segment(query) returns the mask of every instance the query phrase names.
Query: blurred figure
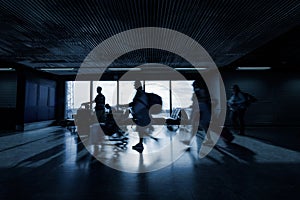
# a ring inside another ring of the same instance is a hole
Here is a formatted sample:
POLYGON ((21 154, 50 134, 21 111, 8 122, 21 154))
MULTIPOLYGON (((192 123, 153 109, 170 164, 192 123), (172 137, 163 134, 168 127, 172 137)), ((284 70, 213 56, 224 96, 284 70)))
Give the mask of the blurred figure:
POLYGON ((193 82, 193 86, 194 92, 193 99, 192 112, 191 116, 192 124, 196 124, 197 117, 199 117, 199 127, 194 125, 193 126, 193 132, 197 132, 199 128, 202 128, 206 134, 206 140, 204 140, 203 144, 206 145, 213 145, 213 142, 210 135, 207 131, 210 124, 211 116, 211 106, 209 93, 205 84, 206 83, 197 80, 193 82))
POLYGON ((245 134, 245 124, 244 119, 245 113, 247 108, 245 95, 243 93, 240 89, 238 85, 234 84, 231 89, 232 91, 232 95, 228 101, 229 110, 230 110, 229 116, 230 118, 231 124, 235 130, 239 131, 238 134, 243 135, 245 134))
POLYGON ((98 87, 97 88, 97 93, 98 93, 94 101, 96 103, 95 110, 98 122, 100 123, 104 123, 105 121, 105 96, 100 92, 102 92, 102 88, 100 86, 98 87))
POLYGON ((142 85, 140 81, 135 81, 134 86, 136 90, 136 93, 134 97, 132 102, 128 105, 131 107, 131 113, 133 117, 133 121, 136 123, 137 127, 137 131, 139 134, 139 142, 135 145, 132 148, 140 153, 142 153, 143 149, 144 149, 143 144, 144 135, 147 134, 147 126, 151 123, 151 119, 149 115, 149 104, 147 96, 145 92, 142 87, 142 85))

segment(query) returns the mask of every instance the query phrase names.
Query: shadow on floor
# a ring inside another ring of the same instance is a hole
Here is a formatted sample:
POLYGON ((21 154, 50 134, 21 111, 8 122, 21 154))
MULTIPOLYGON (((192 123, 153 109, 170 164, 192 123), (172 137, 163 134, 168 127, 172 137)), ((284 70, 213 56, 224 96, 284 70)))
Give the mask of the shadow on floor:
POLYGON ((300 138, 300 128, 298 127, 254 127, 252 128, 248 128, 248 129, 245 136, 243 137, 246 137, 257 140, 266 144, 272 145, 300 152, 300 144, 299 146, 300 138))

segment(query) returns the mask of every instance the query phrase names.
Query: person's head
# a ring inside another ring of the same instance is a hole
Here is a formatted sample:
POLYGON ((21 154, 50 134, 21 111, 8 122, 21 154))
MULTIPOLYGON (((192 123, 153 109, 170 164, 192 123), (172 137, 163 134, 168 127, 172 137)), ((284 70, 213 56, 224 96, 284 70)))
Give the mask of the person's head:
POLYGON ((109 104, 105 104, 105 108, 108 110, 108 114, 112 115, 110 114, 112 114, 112 109, 110 105, 109 104))
POLYGON ((134 84, 135 89, 138 89, 142 87, 142 85, 140 81, 135 81, 134 84))
POLYGON ((199 80, 195 80, 192 85, 194 90, 195 91, 201 89, 206 89, 206 86, 204 82, 199 80))
POLYGON ((241 91, 238 85, 236 84, 234 84, 231 88, 232 92, 235 94, 241 91))
POLYGON ((97 93, 99 93, 99 95, 102 91, 102 87, 98 86, 97 89, 97 93))

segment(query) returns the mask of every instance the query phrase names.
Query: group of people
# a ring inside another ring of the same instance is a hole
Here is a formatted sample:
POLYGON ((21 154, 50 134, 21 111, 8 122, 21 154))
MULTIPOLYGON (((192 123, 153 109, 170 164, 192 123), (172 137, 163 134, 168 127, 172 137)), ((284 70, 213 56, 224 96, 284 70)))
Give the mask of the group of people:
MULTIPOLYGON (((142 153, 144 149, 143 142, 145 135, 145 131, 149 125, 151 121, 151 117, 149 114, 149 109, 146 94, 142 87, 141 81, 135 81, 134 86, 136 90, 136 93, 131 103, 129 103, 130 110, 133 117, 133 120, 137 126, 137 131, 139 134, 139 142, 135 145, 132 148, 140 153, 142 153)), ((209 94, 207 89, 205 83, 198 81, 194 81, 193 84, 194 93, 193 98, 193 103, 192 107, 197 109, 192 109, 191 119, 190 119, 192 123, 195 122, 197 115, 199 117, 199 127, 194 127, 192 131, 197 131, 200 126, 206 134, 207 132, 211 118, 211 102, 209 94)), ((227 103, 230 111, 229 115, 232 127, 239 132, 237 134, 244 135, 245 133, 245 126, 244 119, 245 113, 247 109, 246 98, 244 94, 240 89, 238 85, 233 85, 231 89, 232 89, 232 94, 227 103)), ((94 101, 96 103, 95 110, 98 121, 101 123, 105 122, 105 110, 107 106, 105 103, 105 97, 102 93, 102 88, 98 86, 97 91, 98 95, 96 97, 94 101)), ((212 142, 209 134, 207 134, 204 144, 211 144, 212 142)))
MULTIPOLYGON (((144 137, 146 134, 146 130, 150 124, 151 120, 149 113, 149 108, 146 94, 142 87, 142 85, 140 81, 135 81, 134 86, 136 90, 136 93, 131 103, 129 103, 130 111, 133 117, 133 120, 137 126, 137 131, 139 134, 139 142, 131 148, 141 153, 143 152, 144 148, 143 143, 144 137)), ((105 110, 109 106, 110 110, 111 109, 109 105, 105 103, 105 97, 102 93, 102 89, 99 85, 99 87, 97 87, 97 93, 98 93, 94 101, 96 103, 95 108, 95 112, 99 123, 110 123, 109 121, 114 121, 113 117, 107 118, 105 114, 105 110)))

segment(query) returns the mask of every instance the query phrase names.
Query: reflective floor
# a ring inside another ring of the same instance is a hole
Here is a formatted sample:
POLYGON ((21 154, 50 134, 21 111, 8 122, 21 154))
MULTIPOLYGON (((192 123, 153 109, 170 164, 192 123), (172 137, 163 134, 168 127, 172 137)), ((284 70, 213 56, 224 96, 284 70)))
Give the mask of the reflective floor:
POLYGON ((5 133, 0 138, 0 199, 222 199, 293 199, 300 195, 300 128, 248 128, 246 136, 235 135, 235 139, 231 144, 227 144, 220 140, 212 151, 205 158, 199 159, 199 149, 201 148, 203 135, 199 134, 192 141, 190 148, 177 143, 173 140, 176 133, 171 133, 163 127, 157 127, 153 130, 159 130, 160 134, 153 134, 157 140, 151 138, 145 139, 145 149, 142 155, 130 148, 139 139, 131 133, 125 148, 114 141, 105 140, 97 144, 92 143, 86 148, 82 141, 89 141, 90 137, 79 137, 60 127, 50 127, 43 129, 18 133, 5 133), (109 167, 111 163, 116 163, 120 166, 131 166, 123 169, 148 169, 152 165, 167 166, 144 173, 123 172, 109 167), (154 149, 164 154, 158 156, 150 156, 154 149), (178 159, 174 159, 174 152, 179 154, 178 159), (164 147, 169 147, 169 151, 163 151, 164 147), (167 162, 171 157, 175 162, 167 162))

